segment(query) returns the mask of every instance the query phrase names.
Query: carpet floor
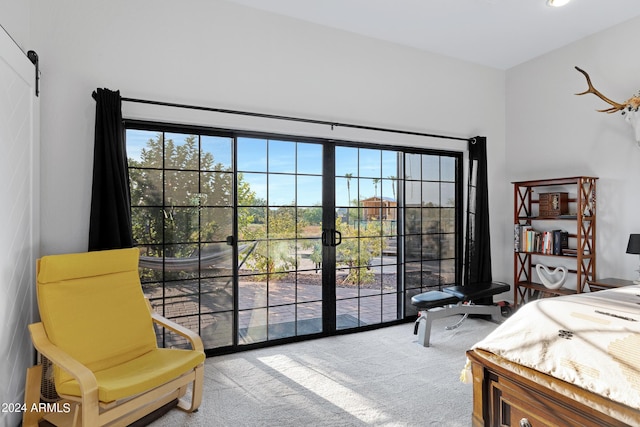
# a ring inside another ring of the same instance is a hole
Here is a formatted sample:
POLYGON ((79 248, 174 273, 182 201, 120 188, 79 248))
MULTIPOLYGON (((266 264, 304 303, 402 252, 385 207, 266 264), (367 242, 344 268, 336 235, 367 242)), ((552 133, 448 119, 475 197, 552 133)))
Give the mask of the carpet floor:
POLYGON ((149 425, 153 427, 246 426, 424 426, 467 427, 471 424, 472 385, 459 382, 459 375, 466 362, 465 351, 497 327, 495 323, 479 319, 467 319, 459 329, 445 330, 445 326, 455 323, 459 316, 434 320, 430 347, 426 348, 417 343, 417 336, 413 335, 413 324, 405 324, 359 333, 337 336, 208 358, 205 363, 205 379, 202 405, 197 413, 188 414, 176 409, 149 425))

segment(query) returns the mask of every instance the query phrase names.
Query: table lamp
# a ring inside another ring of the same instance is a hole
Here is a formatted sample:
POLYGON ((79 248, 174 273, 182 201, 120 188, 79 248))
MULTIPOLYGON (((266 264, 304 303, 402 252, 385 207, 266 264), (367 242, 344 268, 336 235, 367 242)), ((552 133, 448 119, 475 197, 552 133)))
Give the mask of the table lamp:
MULTIPOLYGON (((640 256, 640 234, 630 234, 627 248, 626 253, 631 254, 635 254, 640 256)), ((637 271, 639 277, 634 280, 634 284, 640 284, 640 265, 637 271)))

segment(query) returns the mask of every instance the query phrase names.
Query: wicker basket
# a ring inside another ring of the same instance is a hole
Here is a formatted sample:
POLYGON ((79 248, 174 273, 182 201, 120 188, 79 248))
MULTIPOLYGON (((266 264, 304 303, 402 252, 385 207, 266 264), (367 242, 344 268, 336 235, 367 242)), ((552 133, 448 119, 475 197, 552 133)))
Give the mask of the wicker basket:
POLYGON ((54 402, 60 400, 60 397, 57 393, 54 382, 53 375, 53 366, 52 362, 43 355, 39 355, 40 359, 40 362, 43 366, 41 382, 41 400, 44 402, 54 402))

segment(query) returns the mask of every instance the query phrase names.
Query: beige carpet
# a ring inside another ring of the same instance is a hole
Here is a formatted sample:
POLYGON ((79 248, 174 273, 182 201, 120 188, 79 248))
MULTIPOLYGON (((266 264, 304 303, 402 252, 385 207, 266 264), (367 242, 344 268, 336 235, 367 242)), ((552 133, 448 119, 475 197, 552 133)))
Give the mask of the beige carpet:
POLYGON ((203 403, 198 412, 189 415, 176 408, 150 426, 152 427, 201 426, 451 426, 469 427, 471 418, 472 392, 471 385, 459 382, 459 375, 466 362, 465 351, 495 328, 496 324, 478 319, 468 319, 460 328, 448 331, 443 328, 459 320, 457 316, 434 321, 430 348, 419 346, 411 323, 377 330, 314 340, 210 358, 206 359, 203 403))

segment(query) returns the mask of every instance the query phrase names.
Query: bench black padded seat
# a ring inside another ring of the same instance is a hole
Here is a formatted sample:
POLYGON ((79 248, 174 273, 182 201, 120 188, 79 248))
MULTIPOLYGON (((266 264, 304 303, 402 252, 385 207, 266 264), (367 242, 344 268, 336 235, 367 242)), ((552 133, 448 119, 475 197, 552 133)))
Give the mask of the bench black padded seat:
POLYGON ((452 329, 459 326, 469 314, 482 315, 490 315, 493 321, 500 322, 502 317, 500 307, 496 305, 475 305, 472 301, 485 299, 510 290, 509 284, 497 282, 478 284, 472 287, 452 286, 445 288, 441 291, 429 291, 411 297, 412 304, 420 310, 419 316, 415 322, 414 333, 418 335, 418 342, 427 348, 429 344, 432 320, 459 314, 465 315, 457 324, 447 329, 452 329))
POLYGON ((464 301, 473 301, 509 291, 510 289, 510 285, 505 283, 495 282, 486 284, 482 284, 478 286, 474 286, 473 289, 468 289, 469 287, 458 286, 458 285, 448 287, 443 289, 443 291, 456 297, 464 301))
POLYGON ((432 308, 439 307, 450 304, 455 304, 459 302, 460 298, 451 294, 452 293, 446 293, 442 291, 429 291, 413 296, 411 299, 412 304, 418 308, 427 310, 432 308))

